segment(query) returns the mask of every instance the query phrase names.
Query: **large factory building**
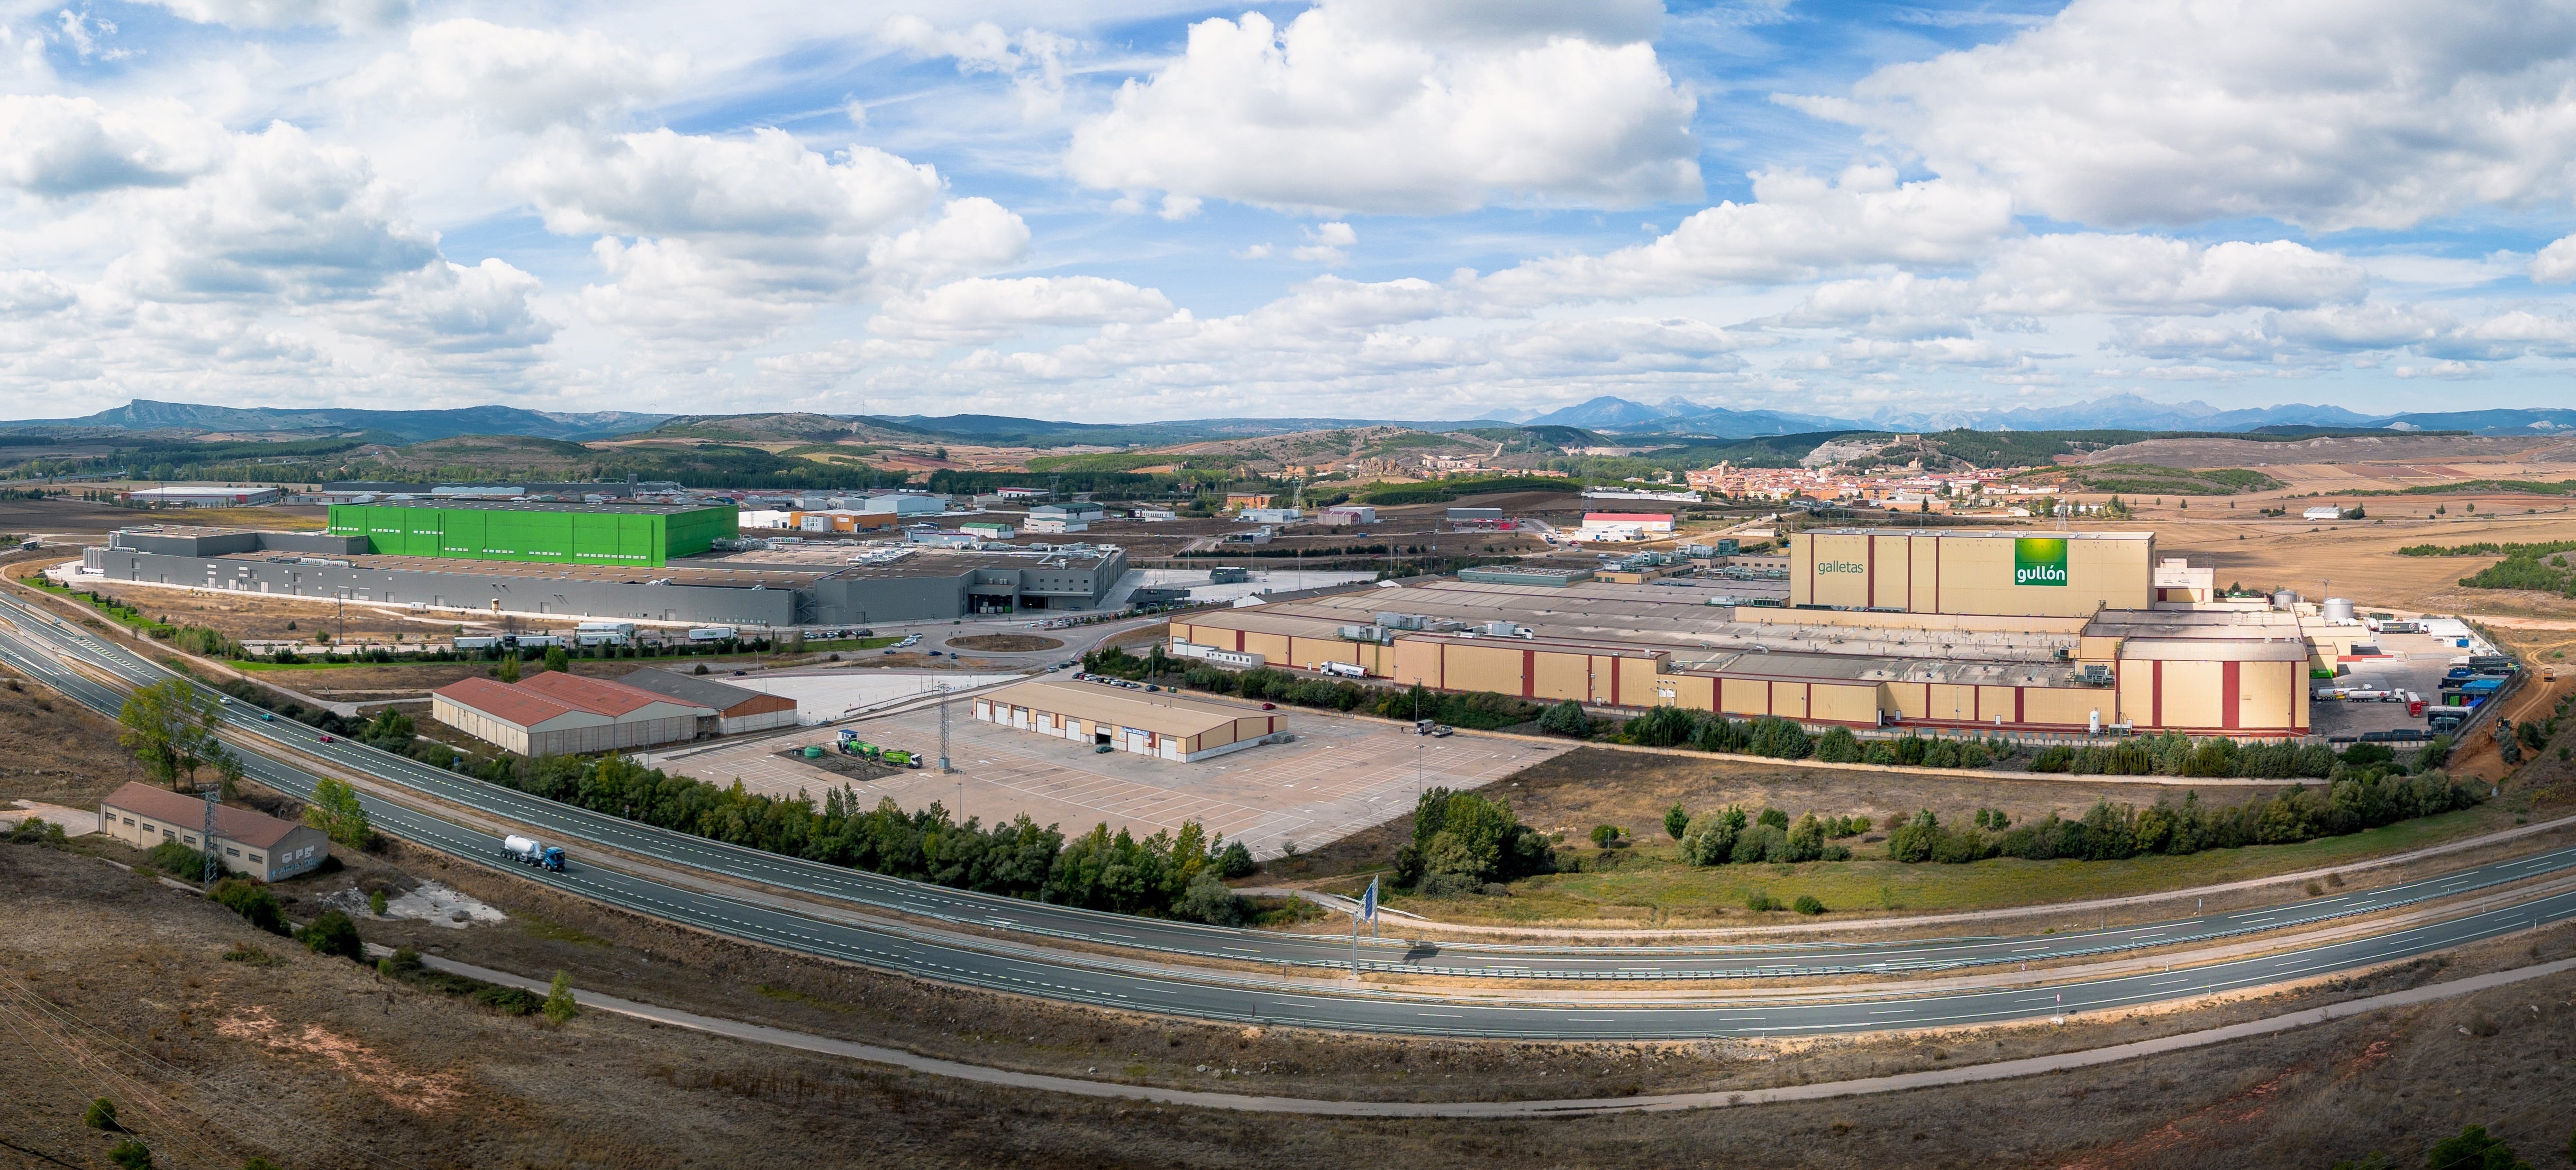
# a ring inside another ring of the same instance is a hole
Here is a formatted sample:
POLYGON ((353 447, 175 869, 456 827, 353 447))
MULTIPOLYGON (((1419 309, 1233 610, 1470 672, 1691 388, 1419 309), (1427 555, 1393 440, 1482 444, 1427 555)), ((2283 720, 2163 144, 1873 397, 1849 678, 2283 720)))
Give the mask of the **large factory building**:
POLYGON ((709 506, 565 503, 440 501, 415 504, 335 504, 329 507, 328 533, 365 539, 358 552, 395 556, 663 567, 670 559, 706 553, 716 540, 736 536, 739 514, 732 504, 709 506))
POLYGON ((159 526, 116 530, 106 545, 84 549, 82 572, 99 578, 210 590, 422 607, 437 610, 782 628, 950 619, 979 614, 1096 609, 1126 570, 1123 550, 1106 546, 956 550, 821 543, 716 555, 688 555, 707 548, 710 516, 730 525, 733 509, 537 504, 346 508, 349 531, 295 532, 159 526))
POLYGON ((1394 683, 1631 709, 1674 705, 1738 716, 1775 715, 1814 724, 2063 732, 2110 728, 2258 738, 2306 735, 2309 726, 2307 674, 2318 653, 2295 616, 2255 604, 2170 599, 2192 591, 2164 583, 2206 576, 2180 565, 2157 565, 2150 533, 2065 533, 2034 540, 2016 533, 1823 530, 1792 537, 1792 608, 1732 605, 1726 581, 1670 578, 1635 584, 1587 581, 1547 586, 1497 580, 1434 579, 1397 589, 1366 588, 1175 619, 1175 653, 1386 679, 1394 683))

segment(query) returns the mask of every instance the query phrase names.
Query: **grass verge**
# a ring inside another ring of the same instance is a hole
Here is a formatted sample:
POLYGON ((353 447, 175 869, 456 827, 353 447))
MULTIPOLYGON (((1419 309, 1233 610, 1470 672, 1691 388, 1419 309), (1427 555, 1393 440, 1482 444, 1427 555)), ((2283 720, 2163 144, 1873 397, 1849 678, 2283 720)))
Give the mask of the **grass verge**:
MULTIPOLYGON (((1872 916, 1889 912, 1961 912, 2154 893, 2296 872, 2403 852, 2512 827, 2517 814, 2507 801, 2354 833, 2293 844, 2210 850, 2182 856, 2148 855, 2117 861, 1992 859, 1968 864, 1903 863, 1865 856, 1850 861, 1693 867, 1680 862, 1677 843, 1661 841, 1620 850, 1583 853, 1587 866, 1615 857, 1605 868, 1523 879, 1504 897, 1423 898, 1398 894, 1387 904, 1443 922, 1520 925, 1607 920, 1677 924, 1745 918, 1747 902, 1762 894, 1785 909, 1801 895, 1814 896, 1830 911, 1872 916)), ((1795 921, 1792 913, 1753 915, 1758 920, 1795 921)))

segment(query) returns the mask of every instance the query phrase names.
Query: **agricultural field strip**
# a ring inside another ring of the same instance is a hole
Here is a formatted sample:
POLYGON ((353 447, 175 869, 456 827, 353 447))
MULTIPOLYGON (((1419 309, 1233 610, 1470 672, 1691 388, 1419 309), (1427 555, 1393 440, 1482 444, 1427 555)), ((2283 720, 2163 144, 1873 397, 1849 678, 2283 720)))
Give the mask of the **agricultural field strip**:
MULTIPOLYGON (((464 779, 359 745, 318 743, 318 736, 301 724, 261 722, 235 709, 237 728, 487 813, 546 828, 584 821, 592 832, 565 831, 564 836, 601 842, 631 853, 790 889, 971 926, 993 927, 1123 947, 1274 964, 1331 967, 1349 964, 1347 945, 1329 937, 1282 935, 1119 916, 971 894, 766 854, 629 822, 464 779), (806 871, 819 871, 835 888, 813 889, 806 871), (418 784, 386 772, 412 771, 431 782, 418 784), (977 913, 992 908, 1021 914, 977 913)), ((1369 943, 1378 954, 1402 947, 1403 959, 1363 958, 1361 966, 1375 970, 1524 979, 1659 979, 1921 971, 2042 957, 2070 957, 2228 937, 2383 910, 2433 897, 2505 882, 2576 864, 2576 848, 2475 870, 2289 906, 2103 931, 2005 939, 1959 939, 1889 944, 1765 944, 1725 947, 1557 948, 1498 946, 1458 948, 1449 962, 1430 963, 1444 951, 1426 944, 1369 943), (1616 970, 1620 958, 1644 955, 1694 963, 1650 972, 1616 970), (1454 963, 1484 951, 1497 959, 1471 967, 1454 963)), ((130 672, 157 678, 158 669, 83 635, 75 635, 97 657, 122 660, 130 672)))

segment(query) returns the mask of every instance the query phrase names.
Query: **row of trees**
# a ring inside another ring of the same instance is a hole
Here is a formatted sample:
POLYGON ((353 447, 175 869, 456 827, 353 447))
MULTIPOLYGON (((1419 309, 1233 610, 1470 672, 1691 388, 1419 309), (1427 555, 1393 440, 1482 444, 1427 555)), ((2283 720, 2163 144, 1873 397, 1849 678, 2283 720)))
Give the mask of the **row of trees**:
POLYGON ((1872 822, 1866 817, 1820 818, 1810 811, 1792 823, 1783 809, 1769 808, 1750 816, 1739 805, 1691 817, 1678 804, 1665 815, 1666 832, 1679 840, 1682 860, 1694 866, 1766 862, 1789 863, 1822 860, 1848 860, 1852 855, 1849 847, 1829 842, 1866 832, 1872 822))
POLYGON ((827 792, 819 807, 808 797, 781 799, 665 773, 615 756, 596 759, 561 757, 496 762, 484 777, 534 795, 739 845, 944 886, 1116 912, 1181 917, 1222 924, 1239 923, 1244 907, 1221 880, 1250 873, 1255 865, 1245 845, 1209 835, 1196 821, 1140 839, 1123 829, 1113 834, 1103 825, 1069 842, 1056 825, 1040 827, 1025 815, 988 827, 972 817, 961 824, 940 804, 906 813, 889 798, 864 808, 847 788, 827 792))
MULTIPOLYGON (((2051 745, 2034 754, 2028 769, 2037 772, 2095 775, 2159 775, 2189 777, 2240 777, 2286 779, 2331 779, 2337 767, 2384 767, 2396 761, 2396 750, 2379 743, 2356 743, 2339 753, 2329 745, 2288 743, 2241 745, 2227 738, 2194 739, 2182 733, 2170 731, 2109 745, 2051 745)), ((2440 766, 2448 757, 2453 743, 2449 737, 2437 737, 2415 750, 2405 770, 2419 772, 2440 766)))
MULTIPOLYGON (((1660 747, 1687 746, 1703 751, 1754 755, 1783 759, 1803 759, 1816 754, 1819 739, 1795 721, 1773 716, 1742 719, 1677 707, 1660 707, 1629 721, 1619 732, 1621 742, 1660 747)), ((1574 707, 1574 715, 1582 715, 1579 705, 1569 702, 1559 707, 1574 707)), ((1573 726, 1571 718, 1558 717, 1567 728, 1573 726)))
POLYGON ((2410 777, 2371 770, 2334 782, 2322 792, 2297 783, 2267 799, 2224 808, 2203 806, 2193 792, 2177 804, 2167 795, 2146 809, 2100 801, 2078 819, 2062 819, 2053 812, 2043 820, 2011 826, 1980 817, 1975 825, 1945 824, 1928 808, 1889 833, 1889 857, 1895 861, 1965 863, 2002 855, 2040 861, 2053 859, 2118 860, 2145 854, 2185 855, 2208 849, 2298 842, 2476 806, 2485 798, 2481 787, 2454 782, 2438 771, 2410 777))

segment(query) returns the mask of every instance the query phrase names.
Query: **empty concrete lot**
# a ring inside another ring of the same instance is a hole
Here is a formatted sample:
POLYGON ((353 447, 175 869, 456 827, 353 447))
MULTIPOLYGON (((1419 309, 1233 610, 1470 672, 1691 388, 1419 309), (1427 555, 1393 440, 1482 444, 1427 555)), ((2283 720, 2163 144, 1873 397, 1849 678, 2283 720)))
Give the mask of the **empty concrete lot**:
POLYGON ((1174 763, 1123 752, 1099 754, 1091 746, 975 722, 967 700, 951 705, 951 758, 957 773, 943 777, 936 770, 939 718, 935 707, 850 724, 869 742, 925 752, 934 764, 871 782, 855 781, 773 755, 790 744, 831 744, 835 733, 827 728, 654 762, 671 771, 778 796, 814 795, 846 783, 866 805, 888 796, 907 809, 923 809, 935 801, 990 823, 1026 813, 1040 824, 1058 824, 1069 836, 1103 823, 1144 835, 1192 820, 1249 846, 1259 858, 1278 856, 1288 842, 1312 848, 1410 811, 1420 787, 1474 788, 1562 753, 1567 747, 1462 733, 1447 738, 1415 737, 1404 727, 1282 707, 1295 742, 1264 745, 1197 763, 1174 763))

